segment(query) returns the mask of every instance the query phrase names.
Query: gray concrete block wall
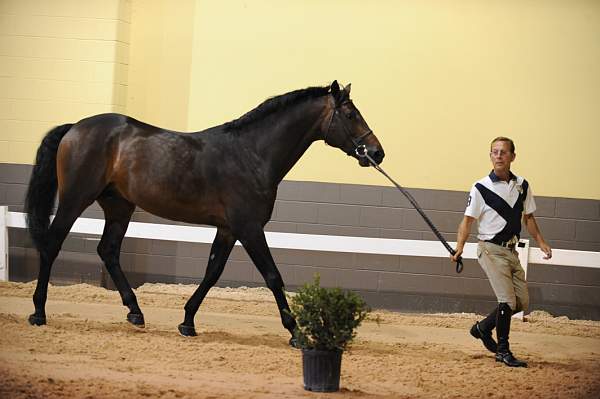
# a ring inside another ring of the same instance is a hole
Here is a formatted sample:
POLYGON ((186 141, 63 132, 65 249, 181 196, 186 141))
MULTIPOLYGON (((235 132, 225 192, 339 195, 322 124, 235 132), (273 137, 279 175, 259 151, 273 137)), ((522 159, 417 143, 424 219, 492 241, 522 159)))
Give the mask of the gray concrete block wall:
MULTIPOLYGON (((456 274, 452 263, 448 259, 417 257, 273 249, 273 256, 288 288, 293 289, 311 280, 315 273, 320 273, 322 285, 349 288, 362 294, 372 306, 408 311, 447 312, 451 311, 487 313, 495 302, 489 283, 475 260, 466 260, 463 274, 456 274)), ((388 187, 285 181, 280 186, 272 220, 265 228, 270 231, 301 233, 426 240, 437 240, 406 198, 394 188, 388 187)), ((121 259, 122 265, 133 287, 148 282, 199 283, 205 272, 210 245, 126 238, 123 244, 121 259)), ((562 266, 530 265, 528 277, 530 285, 532 308, 572 317, 600 319, 600 269, 577 268, 562 266)), ((555 248, 600 251, 600 201, 542 197, 536 197, 538 221, 546 237, 555 248)), ((53 269, 52 281, 59 283, 85 282, 114 288, 96 253, 98 238, 72 233, 65 243, 62 252, 53 269)), ((462 217, 467 193, 441 190, 409 189, 448 241, 455 241, 457 226, 462 217)), ((11 280, 31 280, 37 277, 37 257, 24 230, 10 229, 10 244, 11 280)), ((0 164, 0 200, 14 211, 22 211, 24 197, 31 167, 27 165, 0 164)), ((265 286, 262 277, 241 247, 236 245, 218 285, 238 285, 265 286)), ((149 214, 137 208, 131 220, 143 222, 178 224, 149 214)), ((103 218, 102 210, 95 203, 83 213, 85 217, 103 218)))

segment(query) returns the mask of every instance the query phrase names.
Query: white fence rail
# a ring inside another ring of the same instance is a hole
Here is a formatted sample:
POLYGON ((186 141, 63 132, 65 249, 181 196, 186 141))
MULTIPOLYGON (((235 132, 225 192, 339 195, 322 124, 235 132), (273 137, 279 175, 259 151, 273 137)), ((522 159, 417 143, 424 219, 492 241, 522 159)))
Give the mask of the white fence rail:
MULTIPOLYGON (((438 257, 448 258, 448 252, 440 242, 434 241, 320 235, 290 233, 266 232, 266 238, 271 248, 358 253, 409 256, 438 257)), ((212 243, 216 232, 215 228, 195 226, 172 225, 131 222, 125 237, 162 240, 203 243, 212 243)), ((521 262, 526 272, 529 264, 541 264, 600 268, 600 252, 553 249, 553 257, 548 260, 543 259, 543 255, 539 248, 529 247, 529 240, 521 240, 521 246, 518 250, 521 262)), ((9 212, 7 206, 0 206, 0 281, 8 281, 8 228, 26 228, 25 213, 9 212)), ((79 218, 71 229, 71 233, 79 233, 101 235, 104 227, 104 219, 79 218)), ((463 255, 464 259, 476 259, 476 243, 467 243, 463 255)))

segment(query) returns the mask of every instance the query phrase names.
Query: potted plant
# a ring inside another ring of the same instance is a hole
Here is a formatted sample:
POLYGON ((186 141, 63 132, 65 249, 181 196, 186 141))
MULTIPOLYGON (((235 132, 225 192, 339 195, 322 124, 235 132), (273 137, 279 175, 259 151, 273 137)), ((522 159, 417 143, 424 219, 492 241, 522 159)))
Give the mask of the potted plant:
POLYGON ((337 288, 324 288, 320 286, 320 277, 316 275, 313 282, 300 288, 290 301, 291 314, 295 317, 297 324, 294 336, 297 345, 302 351, 304 386, 305 390, 320 392, 333 392, 339 390, 339 385, 342 354, 355 337, 357 328, 365 318, 370 310, 363 299, 355 293, 337 288))

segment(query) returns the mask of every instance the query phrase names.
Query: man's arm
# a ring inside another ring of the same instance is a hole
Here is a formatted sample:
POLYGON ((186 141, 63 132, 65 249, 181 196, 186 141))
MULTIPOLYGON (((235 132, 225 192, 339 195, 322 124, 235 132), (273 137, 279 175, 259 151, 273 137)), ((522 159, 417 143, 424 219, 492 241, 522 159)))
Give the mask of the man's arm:
POLYGON ((471 230, 471 226, 476 219, 472 217, 465 215, 458 228, 457 239, 457 244, 456 251, 455 255, 451 256, 451 258, 455 263, 458 259, 458 257, 462 255, 466 241, 471 230))
POLYGON ((552 256, 552 251, 550 246, 546 242, 543 237, 535 219, 533 213, 529 214, 524 214, 523 219, 525 225, 529 233, 535 240, 544 254, 545 254, 544 259, 550 259, 552 256))

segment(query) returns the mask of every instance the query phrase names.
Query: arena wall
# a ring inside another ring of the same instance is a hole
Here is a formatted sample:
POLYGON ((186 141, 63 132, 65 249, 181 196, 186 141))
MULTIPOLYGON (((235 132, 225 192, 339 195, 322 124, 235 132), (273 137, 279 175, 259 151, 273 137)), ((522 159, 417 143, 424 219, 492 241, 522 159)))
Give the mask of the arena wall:
MULTIPOLYGON (((345 287, 361 293, 372 306, 409 311, 438 312, 488 312, 495 300, 487 280, 476 261, 466 260, 463 274, 455 274, 453 263, 446 259, 434 258, 274 249, 273 256, 289 290, 312 280, 314 273, 320 273, 323 285, 345 287)), ((272 221, 267 226, 267 230, 283 232, 429 240, 436 239, 408 202, 394 189, 388 187, 344 184, 284 181, 280 188, 272 221)), ((210 249, 209 245, 125 238, 121 258, 122 267, 134 286, 149 282, 162 282, 198 284, 204 274, 210 249)), ((532 310, 542 310, 575 318, 600 319, 600 269, 531 264, 528 271, 532 310)), ((557 248, 600 251, 600 201, 538 197, 538 220, 552 246, 557 248)), ((99 238, 71 233, 53 269, 52 281, 56 283, 84 282, 114 288, 96 252, 99 238)), ((467 192, 420 189, 411 189, 413 194, 448 240, 455 240, 455 229, 462 215, 467 192)), ((37 277, 37 257, 24 230, 10 229, 10 280, 28 281, 37 277)), ((218 286, 264 285, 263 280, 242 248, 235 247, 218 286)), ((30 169, 28 165, 5 165, 0 170, 0 185, 8 195, 1 200, 14 211, 20 211, 30 169)), ((134 221, 157 223, 173 223, 148 214, 138 209, 133 216, 134 221)), ((87 217, 103 218, 100 208, 95 204, 83 214, 87 217)))
MULTIPOLYGON (((595 184, 600 167, 597 159, 600 94, 600 3, 592 1, 546 2, 492 1, 487 2, 385 1, 370 3, 337 0, 325 2, 231 1, 102 0, 74 1, 3 0, 0 4, 0 202, 19 212, 35 151, 43 134, 51 127, 102 112, 121 112, 169 129, 195 131, 236 118, 269 97, 307 86, 328 84, 334 79, 353 84, 352 97, 388 153, 382 166, 413 193, 449 241, 453 241, 471 183, 489 171, 488 144, 495 135, 507 135, 516 139, 518 156, 513 169, 528 178, 538 199, 538 219, 547 238, 555 248, 600 251, 600 185, 595 184)), ((316 142, 281 185, 270 230, 303 233, 435 240, 408 203, 374 170, 360 167, 339 151, 316 142)), ((275 250, 274 255, 289 288, 308 282, 317 271, 326 285, 339 285, 362 292, 374 306, 420 311, 487 311, 493 301, 490 287, 476 262, 467 262, 463 275, 456 275, 450 262, 440 259, 275 250)), ((600 276, 597 269, 534 265, 529 274, 533 307, 575 317, 600 318, 600 276)), ((209 246, 127 239, 122 257, 123 267, 136 285, 145 281, 196 282, 203 276, 209 246)), ((86 282, 111 286, 95 252, 96 237, 70 236, 53 271, 53 282, 86 282)), ((35 279, 37 271, 36 257, 24 231, 10 229, 11 280, 35 279)), ((236 247, 220 285, 262 285, 262 280, 241 249, 236 247)), ((138 209, 133 220, 164 222, 138 209)), ((85 213, 86 217, 103 217, 96 204, 85 213)))

